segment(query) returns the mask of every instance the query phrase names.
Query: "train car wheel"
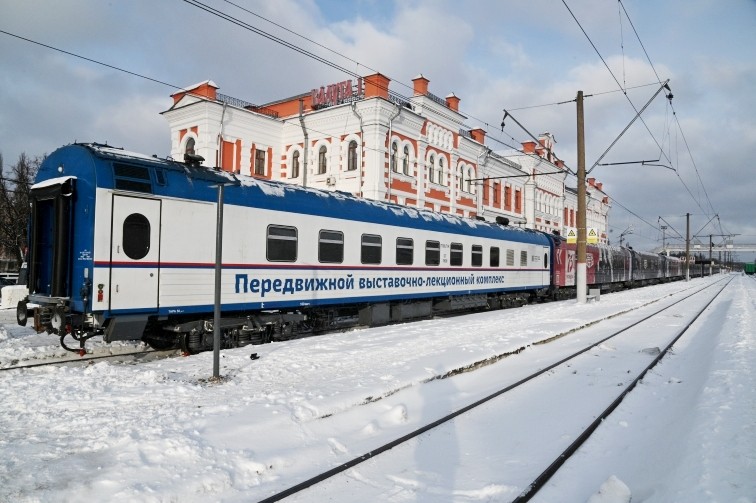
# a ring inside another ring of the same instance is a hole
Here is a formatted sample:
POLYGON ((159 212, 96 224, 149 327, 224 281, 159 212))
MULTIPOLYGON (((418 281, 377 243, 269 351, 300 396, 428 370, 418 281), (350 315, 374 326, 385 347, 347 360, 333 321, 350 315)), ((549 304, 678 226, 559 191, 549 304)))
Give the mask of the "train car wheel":
POLYGON ((26 326, 28 319, 30 315, 30 312, 27 306, 27 301, 19 301, 17 305, 17 321, 18 325, 22 326, 26 326))

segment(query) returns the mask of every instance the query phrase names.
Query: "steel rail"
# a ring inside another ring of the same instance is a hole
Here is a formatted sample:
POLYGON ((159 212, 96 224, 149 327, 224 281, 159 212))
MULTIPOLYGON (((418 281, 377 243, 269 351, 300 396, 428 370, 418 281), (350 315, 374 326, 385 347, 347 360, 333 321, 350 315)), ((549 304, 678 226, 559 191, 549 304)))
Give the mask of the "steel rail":
POLYGON ((396 447, 492 400, 542 375, 598 346, 624 332, 686 300, 695 295, 712 287, 722 280, 718 280, 629 325, 594 343, 520 380, 432 422, 337 466, 307 479, 288 488, 259 500, 258 503, 271 503, 276 502, 300 492, 396 447))

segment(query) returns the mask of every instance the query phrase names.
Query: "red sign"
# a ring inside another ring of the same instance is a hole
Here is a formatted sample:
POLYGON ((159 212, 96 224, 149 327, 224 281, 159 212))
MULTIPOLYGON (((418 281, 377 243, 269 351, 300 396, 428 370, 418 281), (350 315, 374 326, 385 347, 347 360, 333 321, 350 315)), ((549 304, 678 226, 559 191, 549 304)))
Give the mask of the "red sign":
POLYGON ((352 87, 352 79, 314 89, 311 92, 311 99, 313 107, 336 105, 342 103, 349 98, 362 95, 364 90, 363 87, 363 78, 358 78, 356 87, 352 87))

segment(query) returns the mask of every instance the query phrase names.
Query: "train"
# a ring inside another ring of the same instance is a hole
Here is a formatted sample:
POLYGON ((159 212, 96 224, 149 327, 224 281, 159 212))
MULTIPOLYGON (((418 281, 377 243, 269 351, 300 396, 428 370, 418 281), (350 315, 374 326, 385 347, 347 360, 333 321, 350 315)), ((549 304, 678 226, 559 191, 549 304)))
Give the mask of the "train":
MULTIPOLYGON (((450 313, 520 306, 535 301, 575 296, 576 246, 553 234, 512 226, 504 219, 467 218, 362 198, 349 194, 244 176, 202 166, 202 158, 190 155, 181 161, 144 155, 96 143, 77 143, 58 148, 43 161, 30 192, 31 208, 27 264, 28 294, 17 305, 17 323, 59 336, 62 347, 84 354, 86 341, 100 334, 106 343, 122 340, 141 340, 156 349, 180 348, 189 354, 213 348, 215 298, 219 296, 221 347, 228 348, 288 339, 356 325, 371 326, 450 313), (219 234, 223 260, 215 261, 219 234), (220 274, 219 291, 215 286, 216 271, 220 274), (69 337, 80 344, 72 348, 69 337)), ((683 278, 683 268, 680 259, 608 245, 588 245, 586 265, 589 288, 608 291, 683 278)))

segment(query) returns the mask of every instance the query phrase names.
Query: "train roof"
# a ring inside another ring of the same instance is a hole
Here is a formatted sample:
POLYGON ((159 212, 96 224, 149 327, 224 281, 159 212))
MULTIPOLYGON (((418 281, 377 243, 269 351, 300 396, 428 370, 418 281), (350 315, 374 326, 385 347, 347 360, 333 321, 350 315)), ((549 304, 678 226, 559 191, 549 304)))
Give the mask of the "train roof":
POLYGON ((386 202, 365 199, 343 192, 301 187, 290 183, 266 180, 243 175, 237 175, 221 170, 183 163, 170 159, 162 159, 100 144, 74 144, 59 148, 45 160, 37 176, 37 185, 54 178, 76 177, 78 185, 84 184, 103 188, 118 189, 120 180, 135 181, 122 176, 132 176, 138 183, 131 183, 124 186, 161 197, 184 198, 213 202, 217 201, 217 185, 225 184, 224 204, 263 208, 280 212, 309 214, 377 224, 416 228, 449 233, 458 233, 547 245, 550 238, 542 232, 514 227, 386 202), (131 168, 133 172, 124 174, 123 166, 131 168), (57 167, 66 165, 64 171, 57 167), (145 170, 141 175, 138 168, 145 170))

